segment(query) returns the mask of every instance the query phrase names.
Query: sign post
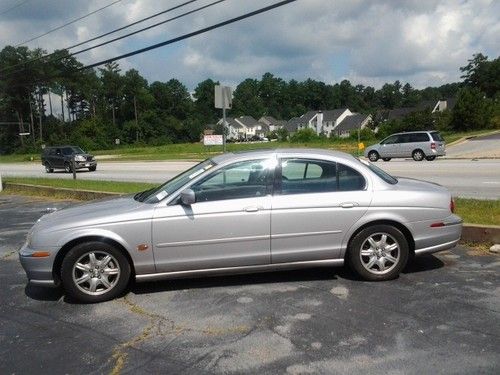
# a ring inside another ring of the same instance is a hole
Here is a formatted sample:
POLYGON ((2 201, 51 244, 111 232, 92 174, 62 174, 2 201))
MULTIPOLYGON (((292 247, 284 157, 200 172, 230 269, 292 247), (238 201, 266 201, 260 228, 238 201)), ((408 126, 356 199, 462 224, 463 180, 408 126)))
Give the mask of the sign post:
POLYGON ((231 109, 232 105, 232 92, 231 87, 226 86, 216 85, 214 94, 215 102, 215 108, 221 108, 223 113, 223 152, 226 152, 226 109, 231 109))

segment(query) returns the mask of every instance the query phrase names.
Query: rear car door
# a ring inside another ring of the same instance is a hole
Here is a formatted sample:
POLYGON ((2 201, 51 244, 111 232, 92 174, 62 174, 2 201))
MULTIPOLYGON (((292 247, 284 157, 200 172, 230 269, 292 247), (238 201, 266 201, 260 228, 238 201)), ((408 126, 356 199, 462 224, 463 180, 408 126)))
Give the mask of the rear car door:
POLYGON ((268 159, 256 159, 237 162, 220 168, 201 180, 189 186, 196 194, 196 202, 187 207, 175 201, 165 206, 160 206, 155 209, 152 227, 152 234, 157 272, 166 272, 270 264, 270 237, 271 193, 275 161, 268 159))
POLYGON ((371 202, 372 194, 367 178, 360 172, 340 162, 299 158, 282 158, 276 174, 275 192, 272 201, 271 226, 271 259, 273 263, 308 261, 338 258, 341 254, 343 237, 349 228, 365 214, 371 202))

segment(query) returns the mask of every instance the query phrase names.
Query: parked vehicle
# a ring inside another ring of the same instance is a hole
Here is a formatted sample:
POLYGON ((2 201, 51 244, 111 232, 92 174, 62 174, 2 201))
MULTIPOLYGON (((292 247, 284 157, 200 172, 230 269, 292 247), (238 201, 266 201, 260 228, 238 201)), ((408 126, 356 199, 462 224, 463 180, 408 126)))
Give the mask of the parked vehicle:
POLYGON ((416 161, 422 161, 424 158, 429 161, 433 161, 438 156, 442 156, 446 155, 445 148, 445 141, 438 131, 419 131, 417 132, 409 132, 392 134, 380 142, 365 149, 364 155, 371 161, 374 162, 381 158, 385 161, 389 161, 393 158, 407 158, 411 157, 416 161))
POLYGON ((63 169, 67 172, 72 172, 73 166, 73 157, 75 170, 86 168, 90 171, 95 171, 97 167, 97 163, 94 156, 83 151, 80 147, 74 146, 55 146, 53 147, 45 147, 42 153, 41 158, 42 165, 45 167, 47 173, 51 173, 56 169, 63 169))
POLYGON ((322 150, 289 149, 224 154, 202 162, 160 186, 137 194, 64 209, 43 216, 28 233, 26 242, 20 251, 20 260, 31 282, 40 285, 56 285, 61 282, 67 294, 81 301, 98 302, 116 297, 125 290, 131 277, 138 281, 150 281, 159 279, 268 271, 323 266, 338 266, 348 263, 359 276, 367 280, 386 280, 396 278, 412 256, 431 253, 454 247, 461 236, 462 220, 454 214, 454 203, 448 190, 438 184, 403 178, 396 179, 375 166, 345 153, 322 150))

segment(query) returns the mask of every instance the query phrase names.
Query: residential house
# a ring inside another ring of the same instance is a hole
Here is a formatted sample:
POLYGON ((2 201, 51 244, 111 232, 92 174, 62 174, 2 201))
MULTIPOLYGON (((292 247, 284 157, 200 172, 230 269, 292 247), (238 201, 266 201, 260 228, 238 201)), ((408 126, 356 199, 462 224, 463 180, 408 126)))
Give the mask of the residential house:
POLYGON ((446 98, 448 99, 436 100, 429 100, 420 102, 417 106, 413 107, 408 107, 396 108, 391 110, 381 111, 378 113, 377 118, 383 121, 400 120, 414 112, 428 110, 432 113, 441 112, 445 110, 452 110, 456 102, 456 98, 446 98))
MULTIPOLYGON (((228 132, 227 139, 248 139, 257 136, 263 138, 268 131, 269 131, 269 127, 265 124, 261 123, 256 120, 251 116, 239 116, 241 117, 234 118, 230 117, 226 118, 228 132)), ((222 120, 221 118, 217 124, 222 124, 222 120)))
POLYGON ((276 120, 274 117, 270 116, 262 116, 258 121, 258 122, 266 125, 269 129, 270 132, 275 131, 284 127, 286 127, 287 121, 281 120, 276 120))
POLYGON ((366 128, 372 120, 371 115, 360 114, 358 113, 354 113, 345 117, 334 129, 329 135, 334 135, 343 138, 348 137, 352 131, 360 130, 366 128))

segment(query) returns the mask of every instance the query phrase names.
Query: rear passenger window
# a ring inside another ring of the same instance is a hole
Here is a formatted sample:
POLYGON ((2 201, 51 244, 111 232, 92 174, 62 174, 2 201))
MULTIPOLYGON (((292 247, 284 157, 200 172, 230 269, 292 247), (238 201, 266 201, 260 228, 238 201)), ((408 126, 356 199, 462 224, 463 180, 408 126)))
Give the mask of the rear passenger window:
POLYGON ((316 193, 342 191, 364 190, 366 183, 364 177, 358 172, 347 166, 333 162, 315 160, 297 159, 283 159, 281 164, 282 176, 280 183, 281 185, 281 194, 285 195, 296 194, 316 193))
POLYGON ((364 190, 366 183, 364 177, 360 173, 349 167, 342 164, 337 164, 338 174, 338 183, 339 191, 349 191, 364 190))
POLYGON ((413 142, 424 142, 429 141, 429 137, 428 137, 427 133, 413 133, 415 134, 410 134, 410 141, 413 142))

